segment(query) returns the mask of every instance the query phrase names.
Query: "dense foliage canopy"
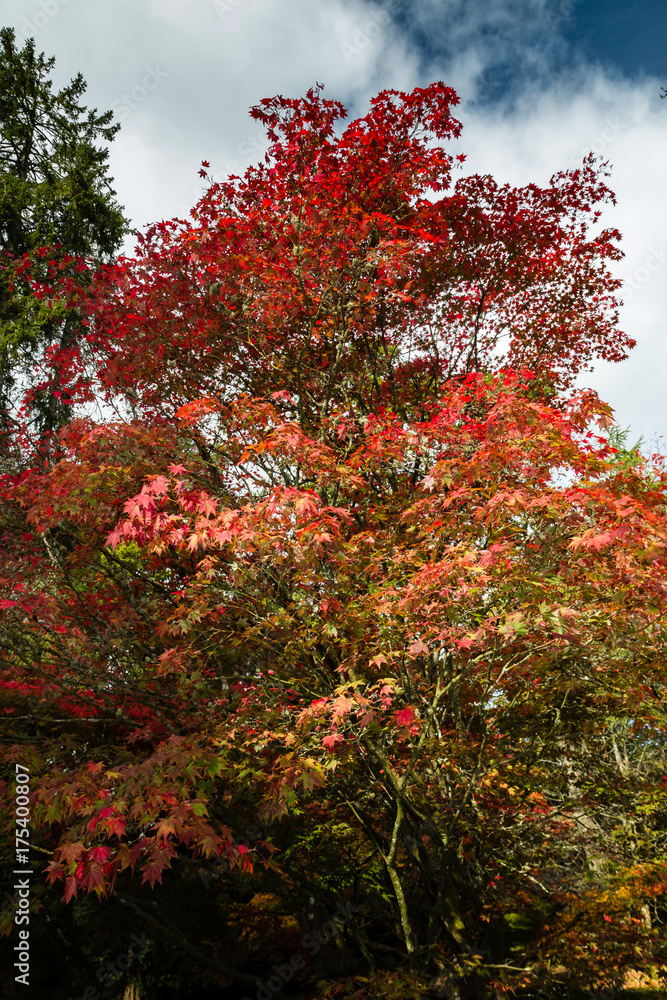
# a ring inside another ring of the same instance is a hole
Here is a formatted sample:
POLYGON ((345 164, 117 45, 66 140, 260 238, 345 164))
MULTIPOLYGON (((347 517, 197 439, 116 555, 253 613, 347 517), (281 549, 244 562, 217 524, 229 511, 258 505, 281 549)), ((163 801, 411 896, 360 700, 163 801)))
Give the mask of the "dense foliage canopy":
MULTIPOLYGON (((146 997, 202 995, 207 984, 251 997, 271 995, 294 954, 293 984, 320 985, 325 995, 376 997, 432 995, 557 997, 622 981, 626 971, 658 965, 664 948, 666 827, 665 714, 666 476, 660 461, 625 457, 605 438, 612 412, 592 391, 574 391, 575 377, 599 358, 622 361, 633 342, 617 328, 617 231, 599 227, 600 207, 613 198, 593 157, 542 187, 498 185, 490 176, 455 176, 446 143, 460 134, 455 92, 439 83, 409 93, 381 92, 366 116, 342 127, 344 108, 315 89, 298 101, 275 97, 252 110, 273 143, 265 162, 208 189, 189 219, 156 224, 141 238, 134 258, 49 280, 25 267, 35 295, 48 294, 81 317, 74 336, 50 354, 46 388, 67 400, 68 422, 31 437, 31 396, 25 399, 21 449, 39 456, 1 482, 0 708, 6 765, 26 764, 32 776, 33 843, 47 866, 34 917, 46 949, 54 922, 65 928, 69 951, 52 966, 52 996, 63 998, 95 981, 95 963, 143 928, 153 943, 109 989, 134 982, 146 997)), ((11 770, 3 783, 11 839, 11 770)))

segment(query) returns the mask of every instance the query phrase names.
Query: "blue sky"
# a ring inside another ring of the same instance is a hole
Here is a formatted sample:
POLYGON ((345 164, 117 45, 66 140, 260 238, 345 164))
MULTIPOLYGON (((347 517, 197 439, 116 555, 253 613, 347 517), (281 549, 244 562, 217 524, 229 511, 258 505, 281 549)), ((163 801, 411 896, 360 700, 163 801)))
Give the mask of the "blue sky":
POLYGON ((573 4, 572 16, 563 24, 564 35, 574 50, 581 53, 588 61, 599 61, 604 65, 632 76, 644 74, 662 77, 667 87, 667 7, 662 0, 642 0, 635 2, 627 0, 565 0, 573 4))
POLYGON ((196 172, 202 159, 210 160, 214 175, 240 171, 264 154, 264 136, 246 112, 261 99, 279 93, 298 97, 318 80, 355 115, 365 113, 370 96, 386 87, 408 90, 440 78, 459 92, 463 134, 454 151, 468 154, 464 171, 487 173, 513 184, 546 183, 554 171, 576 166, 591 149, 610 161, 617 204, 601 222, 621 229, 626 257, 615 269, 626 283, 621 325, 639 341, 630 359, 622 365, 601 365, 581 380, 611 403, 621 424, 649 440, 667 431, 664 383, 667 363, 667 100, 660 101, 660 86, 667 86, 667 4, 653 0, 367 0, 67 0, 4 0, 2 22, 14 26, 19 37, 34 36, 38 49, 56 56, 56 79, 62 83, 80 70, 88 83, 89 102, 101 109, 113 108, 123 128, 111 148, 111 167, 120 201, 137 226, 177 215, 186 216, 202 189, 196 172))
POLYGON ((504 100, 516 95, 517 90, 536 85, 536 71, 540 83, 548 86, 549 79, 583 64, 601 66, 611 74, 619 73, 631 78, 660 77, 667 83, 667 5, 661 0, 550 0, 536 3, 520 0, 507 4, 500 0, 473 0, 467 3, 399 1, 393 4, 395 19, 408 34, 427 65, 451 63, 462 42, 474 49, 484 49, 489 70, 494 71, 498 84, 495 99, 504 100))

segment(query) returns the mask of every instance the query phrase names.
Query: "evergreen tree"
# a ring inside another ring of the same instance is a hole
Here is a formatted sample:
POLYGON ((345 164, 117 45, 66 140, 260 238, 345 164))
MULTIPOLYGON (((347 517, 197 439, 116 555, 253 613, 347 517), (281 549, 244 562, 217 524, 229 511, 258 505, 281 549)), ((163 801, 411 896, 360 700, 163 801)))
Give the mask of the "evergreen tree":
POLYGON ((0 428, 4 433, 4 456, 22 389, 33 387, 32 409, 36 428, 53 430, 66 419, 66 408, 51 386, 40 389, 35 367, 49 345, 63 350, 72 339, 76 323, 73 311, 36 295, 26 275, 38 280, 47 277, 50 268, 67 266, 75 256, 97 263, 112 260, 129 228, 108 176, 108 149, 102 144, 111 141, 121 126, 112 123, 112 111, 101 114, 80 104, 87 84, 78 73, 65 88, 55 93, 50 75, 56 59, 36 54, 34 39, 29 39, 21 50, 16 47, 14 30, 7 27, 0 30, 0 428))

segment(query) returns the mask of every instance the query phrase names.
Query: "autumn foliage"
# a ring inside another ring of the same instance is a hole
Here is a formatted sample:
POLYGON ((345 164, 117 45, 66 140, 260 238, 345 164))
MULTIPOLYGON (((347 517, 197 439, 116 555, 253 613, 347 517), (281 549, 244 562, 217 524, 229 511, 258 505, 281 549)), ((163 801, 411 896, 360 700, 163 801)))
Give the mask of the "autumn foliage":
POLYGON ((188 219, 155 224, 139 241, 136 255, 78 278, 71 268, 34 283, 34 294, 58 296, 81 318, 75 339, 48 354, 41 385, 61 394, 71 414, 60 430, 35 438, 28 392, 17 437, 23 464, 6 470, 1 487, 0 701, 6 762, 26 761, 33 775, 33 837, 45 862, 45 889, 75 906, 87 893, 134 914, 149 913, 166 934, 170 919, 150 907, 169 884, 216 898, 227 923, 214 943, 189 942, 209 957, 209 981, 255 989, 271 946, 279 960, 343 900, 355 915, 306 965, 302 981, 346 981, 340 996, 418 996, 435 975, 465 996, 549 996, 621 982, 626 971, 659 965, 663 940, 667 808, 664 746, 667 531, 665 471, 658 461, 621 462, 603 432, 612 425, 610 408, 591 391, 575 391, 575 378, 599 359, 622 361, 633 341, 617 328, 618 282, 610 273, 620 235, 597 222, 610 192, 594 158, 538 187, 499 186, 490 176, 460 176, 446 144, 460 135, 454 91, 437 83, 409 94, 382 92, 367 115, 343 128, 344 108, 315 90, 300 100, 268 99, 252 111, 273 142, 265 162, 223 183, 211 183, 188 219), (238 840, 249 822, 261 832, 249 845, 238 840))

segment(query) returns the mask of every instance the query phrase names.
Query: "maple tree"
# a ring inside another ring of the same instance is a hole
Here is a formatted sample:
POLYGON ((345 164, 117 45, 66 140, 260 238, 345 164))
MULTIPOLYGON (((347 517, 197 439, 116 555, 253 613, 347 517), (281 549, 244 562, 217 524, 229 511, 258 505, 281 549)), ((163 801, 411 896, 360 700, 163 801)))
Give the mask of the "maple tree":
MULTIPOLYGON (((621 982, 627 968, 652 968, 662 958, 665 881, 665 660, 666 472, 658 459, 624 459, 603 432, 613 427, 610 408, 574 382, 596 359, 623 360, 633 341, 617 328, 617 231, 599 228, 600 208, 613 197, 594 158, 538 187, 514 188, 481 176, 453 178, 454 159, 444 144, 460 135, 455 92, 439 83, 410 93, 382 92, 366 116, 342 128, 343 107, 314 89, 300 100, 270 99, 252 110, 273 143, 264 163, 208 188, 190 218, 155 224, 139 241, 136 256, 47 286, 82 318, 75 340, 50 354, 50 389, 65 394, 72 417, 61 430, 45 427, 36 462, 2 480, 1 704, 6 761, 28 763, 33 777, 34 842, 47 862, 43 906, 57 890, 72 909, 90 894, 103 912, 147 922, 158 939, 178 942, 204 980, 255 994, 272 967, 294 951, 304 954, 303 983, 327 976, 329 996, 420 996, 433 976, 451 996, 552 995, 621 982), (214 898, 214 922, 193 939, 197 905, 214 898), (178 922, 170 902, 188 899, 187 921, 178 922), (332 917, 343 900, 353 917, 338 925, 332 917)), ((148 996, 158 996, 161 970, 145 956, 132 973, 148 996)), ((32 400, 24 402, 24 450, 32 400)))

